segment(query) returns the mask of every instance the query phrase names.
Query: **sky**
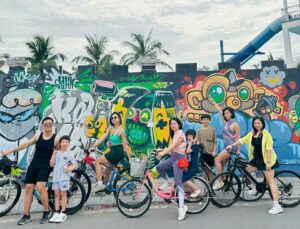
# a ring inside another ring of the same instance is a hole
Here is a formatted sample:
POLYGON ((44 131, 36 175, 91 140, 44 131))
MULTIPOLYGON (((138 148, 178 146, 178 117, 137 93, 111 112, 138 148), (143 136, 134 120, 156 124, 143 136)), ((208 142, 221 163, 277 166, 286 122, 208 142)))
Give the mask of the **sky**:
MULTIPOLYGON (((30 56, 24 42, 31 41, 36 34, 52 37, 55 51, 65 54, 68 58, 67 62, 62 64, 65 69, 70 70, 72 66, 69 62, 78 55, 84 55, 84 46, 86 42, 84 35, 105 35, 109 41, 108 50, 118 50, 123 54, 128 51, 121 43, 131 39, 130 32, 147 34, 153 29, 153 39, 159 39, 170 54, 169 58, 165 56, 159 58, 173 66, 177 63, 197 63, 198 67, 204 66, 215 67, 220 60, 219 40, 224 39, 225 52, 237 52, 248 43, 274 20, 281 16, 281 8, 283 8, 283 0, 129 0, 50 0, 0 0, 0 36, 3 42, 0 46, 0 53, 9 53, 11 57, 18 56, 30 56)), ((274 58, 284 58, 283 34, 279 33, 259 50, 267 54, 255 57, 244 66, 244 68, 251 68, 262 60, 266 59, 270 51, 274 58)), ((300 59, 300 41, 299 36, 291 36, 295 56, 300 59)), ((288 0, 289 5, 298 4, 299 0, 288 0)), ((122 56, 117 56, 116 60, 117 64, 122 56)), ((168 71, 164 68, 158 68, 159 71, 168 71)), ((135 71, 134 67, 129 71, 135 71)))

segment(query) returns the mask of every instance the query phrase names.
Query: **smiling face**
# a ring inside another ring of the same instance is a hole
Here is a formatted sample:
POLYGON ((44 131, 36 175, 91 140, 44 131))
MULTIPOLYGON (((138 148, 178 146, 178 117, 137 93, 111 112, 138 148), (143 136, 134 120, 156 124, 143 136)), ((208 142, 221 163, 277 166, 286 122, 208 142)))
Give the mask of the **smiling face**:
POLYGON ((229 110, 225 110, 224 113, 224 118, 227 122, 228 121, 232 118, 232 114, 229 110))
POLYGON ((66 151, 68 148, 70 144, 70 141, 65 139, 61 140, 60 144, 60 148, 64 151, 66 151))
POLYGON ((179 124, 176 122, 178 121, 172 120, 170 124, 170 127, 171 129, 174 133, 179 130, 179 124))
POLYGON ((48 119, 46 121, 45 119, 42 123, 42 128, 45 133, 51 133, 53 128, 53 124, 54 125, 52 120, 48 119))
POLYGON ((263 125, 263 123, 258 119, 257 118, 254 122, 254 126, 257 131, 262 131, 263 125))
POLYGON ((112 114, 111 119, 110 119, 112 124, 114 125, 112 126, 120 125, 121 120, 120 119, 118 115, 116 114, 112 114))

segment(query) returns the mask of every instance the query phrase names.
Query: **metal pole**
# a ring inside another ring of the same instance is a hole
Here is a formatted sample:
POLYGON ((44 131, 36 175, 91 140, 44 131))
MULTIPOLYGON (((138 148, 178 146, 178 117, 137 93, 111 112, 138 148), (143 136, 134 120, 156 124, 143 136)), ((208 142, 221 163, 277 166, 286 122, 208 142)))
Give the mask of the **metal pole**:
POLYGON ((223 40, 220 40, 220 46, 221 60, 222 64, 224 61, 224 47, 223 40))

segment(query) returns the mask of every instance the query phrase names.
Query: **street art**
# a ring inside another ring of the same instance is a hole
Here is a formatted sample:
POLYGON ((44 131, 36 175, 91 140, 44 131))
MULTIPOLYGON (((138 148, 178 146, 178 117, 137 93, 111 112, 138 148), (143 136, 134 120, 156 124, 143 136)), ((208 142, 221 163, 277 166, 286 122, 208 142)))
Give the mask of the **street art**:
MULTIPOLYGON (((279 161, 282 166, 300 165, 300 107, 299 80, 293 76, 295 71, 281 70, 274 64, 263 68, 260 72, 256 70, 249 70, 221 69, 220 71, 190 75, 179 73, 127 73, 121 76, 107 75, 96 75, 89 69, 73 74, 63 74, 54 68, 45 70, 45 83, 40 76, 22 72, 9 74, 2 78, 0 98, 0 149, 10 148, 25 141, 31 137, 38 131, 40 120, 47 115, 55 120, 55 130, 58 135, 69 135, 71 139, 71 149, 78 160, 82 159, 83 149, 87 149, 95 140, 101 138, 109 127, 109 118, 112 112, 119 112, 132 154, 139 156, 154 148, 164 148, 171 144, 169 129, 169 122, 172 117, 178 117, 184 121, 184 130, 191 128, 197 129, 201 126, 200 115, 208 113, 212 115, 212 125, 217 129, 218 151, 222 150, 223 146, 222 133, 222 122, 211 99, 222 108, 230 106, 236 110, 236 120, 240 126, 242 136, 252 129, 251 122, 253 116, 262 116, 266 121, 266 127, 272 134, 274 141, 274 148, 278 155, 279 161)), ((19 153, 19 164, 27 165, 34 148, 30 148, 19 153)), ((97 148, 104 153, 109 151, 106 141, 97 148)), ((240 151, 246 157, 247 148, 243 146, 240 151)))
POLYGON ((270 67, 264 67, 261 73, 260 74, 260 81, 258 82, 262 82, 262 84, 266 86, 271 88, 275 88, 277 86, 282 85, 283 81, 286 76, 285 72, 278 70, 280 69, 276 66, 272 66, 270 67))

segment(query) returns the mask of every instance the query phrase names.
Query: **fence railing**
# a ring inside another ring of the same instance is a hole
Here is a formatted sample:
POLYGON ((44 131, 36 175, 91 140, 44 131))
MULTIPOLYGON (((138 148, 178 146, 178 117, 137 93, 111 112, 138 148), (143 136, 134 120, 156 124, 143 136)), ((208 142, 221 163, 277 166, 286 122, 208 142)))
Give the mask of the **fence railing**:
POLYGON ((282 11, 282 18, 283 22, 285 22, 298 19, 300 18, 300 4, 295 5, 291 6, 290 6, 286 8, 284 8, 280 11, 282 11))

